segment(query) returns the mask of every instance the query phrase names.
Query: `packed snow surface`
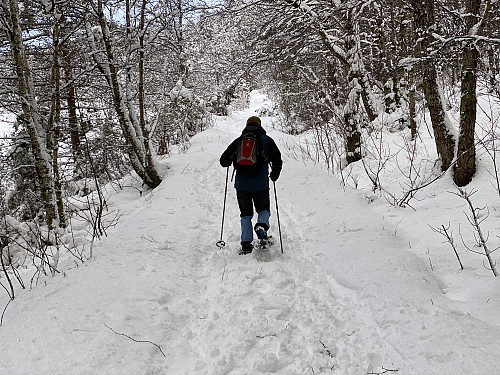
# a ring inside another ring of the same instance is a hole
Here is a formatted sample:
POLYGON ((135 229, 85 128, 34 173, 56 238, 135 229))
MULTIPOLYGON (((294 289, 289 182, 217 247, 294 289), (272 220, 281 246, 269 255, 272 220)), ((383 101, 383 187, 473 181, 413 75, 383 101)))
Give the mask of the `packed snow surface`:
MULTIPOLYGON (((499 374, 500 332, 499 308, 500 286, 498 280, 483 269, 478 255, 468 255, 478 263, 476 269, 460 271, 452 253, 428 224, 440 225, 432 220, 450 210, 462 210, 461 204, 444 206, 431 211, 394 208, 381 199, 372 202, 361 191, 343 187, 331 173, 302 156, 297 139, 273 129, 271 117, 262 117, 263 126, 282 151, 284 162, 282 174, 271 193, 272 205, 271 232, 277 243, 268 252, 256 251, 250 255, 238 256, 240 224, 234 189, 229 181, 223 238, 227 245, 221 250, 214 245, 220 238, 226 170, 219 166, 219 155, 241 131, 247 118, 265 104, 265 96, 253 95, 250 109, 217 119, 215 126, 192 138, 190 149, 161 161, 169 167, 159 188, 141 195, 127 183, 122 190, 108 190, 110 210, 121 213, 120 220, 93 249, 94 258, 77 267, 67 258, 65 272, 42 280, 30 290, 20 291, 6 310, 0 330, 0 375, 53 374, 288 374, 335 374, 462 375, 499 374), (283 245, 281 253, 274 197, 278 199, 283 245)), ((0 296, 1 309, 7 302, 7 294, 0 296)))

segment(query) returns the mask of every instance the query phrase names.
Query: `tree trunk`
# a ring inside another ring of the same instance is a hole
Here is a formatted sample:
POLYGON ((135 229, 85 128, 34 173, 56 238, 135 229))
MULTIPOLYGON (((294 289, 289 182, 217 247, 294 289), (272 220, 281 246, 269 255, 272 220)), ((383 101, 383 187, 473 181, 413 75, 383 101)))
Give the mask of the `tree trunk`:
MULTIPOLYGON (((94 55, 112 91, 113 102, 118 119, 126 140, 129 145, 129 155, 133 168, 146 185, 153 188, 160 184, 161 180, 155 166, 147 133, 141 127, 132 102, 132 98, 128 97, 131 81, 128 76, 126 79, 126 91, 124 95, 120 86, 120 81, 118 75, 118 69, 115 63, 110 32, 105 17, 103 9, 103 0, 98 0, 97 14, 98 16, 104 44, 106 56, 104 60, 97 59, 95 53, 94 55)), ((93 46, 94 51, 98 50, 97 46, 93 46)), ((90 29, 87 34, 92 35, 92 31, 90 29)))
POLYGON ((424 94, 430 114, 437 152, 442 162, 441 169, 444 171, 448 169, 453 161, 454 157, 454 149, 455 141, 453 136, 449 131, 446 116, 437 80, 437 73, 433 59, 427 55, 430 46, 431 37, 429 29, 435 26, 434 0, 409 0, 413 7, 413 15, 415 27, 418 34, 417 39, 419 42, 419 49, 422 54, 422 63, 423 87, 424 94))
MULTIPOLYGON (((490 89, 489 87, 490 92, 495 92, 496 84, 497 66, 498 62, 498 58, 495 58, 494 46, 489 46, 488 49, 488 59, 489 71, 489 83, 490 89)), ((497 94, 498 96, 498 92, 497 90, 497 94)))
MULTIPOLYGON (((415 86, 414 77, 411 78, 411 79, 409 91, 409 120, 411 135, 411 139, 413 140, 416 138, 417 134, 416 110, 416 93, 415 86)), ((413 72, 410 72, 410 76, 411 74, 413 77, 413 72)))
MULTIPOLYGON (((476 172, 475 142, 475 126, 477 110, 477 100, 476 93, 479 53, 473 40, 470 40, 464 44, 462 55, 461 85, 460 126, 457 160, 454 173, 454 182, 459 186, 464 186, 469 183, 476 172)), ((486 5, 485 12, 481 20, 480 14, 481 0, 466 0, 466 24, 468 35, 473 36, 481 34, 484 24, 484 20, 488 15, 490 4, 489 0, 486 5)))
POLYGON ((81 141, 79 124, 77 111, 76 92, 75 83, 74 85, 72 70, 73 70, 70 52, 66 50, 64 58, 65 62, 64 70, 65 74, 66 95, 66 99, 68 110, 68 120, 72 155, 74 162, 73 174, 76 179, 83 178, 85 175, 83 167, 84 166, 83 153, 81 146, 81 141))
POLYGON ((458 145, 457 160, 454 172, 454 182, 461 187, 467 185, 471 180, 476 171, 475 160, 475 147, 474 143, 475 139, 474 134, 475 129, 477 98, 476 100, 477 65, 479 54, 475 46, 471 43, 467 43, 463 50, 462 55, 463 60, 462 65, 461 90, 460 119, 460 129, 458 145))
MULTIPOLYGON (((489 80, 489 92, 497 93, 495 94, 500 96, 500 86, 498 85, 496 77, 500 70, 499 68, 500 66, 498 56, 498 52, 499 48, 492 43, 490 43, 487 47, 488 64, 489 70, 488 74, 489 80)), ((488 22, 485 24, 486 30, 486 36, 489 38, 495 38, 495 32, 498 28, 494 21, 494 16, 495 12, 491 10, 491 3, 489 0, 487 6, 489 11, 485 13, 485 17, 488 22)))
POLYGON ((9 0, 8 6, 9 16, 8 22, 10 26, 7 31, 12 54, 14 61, 18 83, 19 95, 21 99, 23 114, 23 119, 30 137, 30 141, 35 162, 35 169, 40 185, 42 200, 45 208, 46 218, 46 223, 50 229, 58 222, 56 207, 56 198, 52 167, 51 162, 52 158, 45 143, 47 139, 47 134, 43 126, 38 103, 35 97, 34 84, 31 75, 31 71, 25 51, 19 17, 19 6, 17 0, 9 0))
POLYGON ((152 185, 157 186, 161 181, 156 169, 154 162, 152 151, 154 148, 150 141, 151 127, 147 125, 145 114, 146 111, 144 98, 145 94, 144 91, 144 59, 145 55, 144 50, 145 30, 145 18, 147 0, 143 0, 141 6, 139 29, 139 43, 140 47, 139 54, 139 82, 138 86, 139 102, 139 126, 143 134, 144 147, 146 151, 145 168, 147 174, 152 181, 152 185))
POLYGON ((396 7, 395 0, 387 0, 388 15, 382 11, 381 17, 389 18, 388 26, 390 31, 389 35, 390 47, 389 49, 385 37, 387 30, 385 27, 381 27, 379 32, 380 38, 379 46, 381 53, 383 64, 383 70, 384 84, 383 88, 384 96, 385 112, 388 114, 392 113, 400 107, 400 103, 398 89, 400 85, 399 82, 402 76, 400 70, 396 69, 394 61, 398 53, 397 48, 398 42, 396 38, 396 7))
POLYGON ((344 124, 346 136, 346 159, 348 163, 355 162, 362 159, 361 150, 361 141, 360 120, 358 112, 358 106, 362 89, 359 82, 362 78, 359 70, 359 66, 358 62, 360 59, 356 37, 355 28, 352 22, 352 15, 349 11, 347 15, 345 45, 347 58, 350 68, 348 72, 348 94, 347 101, 344 107, 344 124))
POLYGON ((139 29, 139 65, 138 69, 139 77, 138 89, 139 103, 139 116, 140 126, 145 132, 146 128, 145 113, 144 90, 144 49, 145 27, 145 20, 146 0, 142 1, 141 9, 139 29))
POLYGON ((51 77, 52 96, 47 128, 47 148, 51 150, 52 158, 53 177, 54 181, 56 199, 59 221, 59 226, 64 228, 66 225, 61 183, 58 162, 58 153, 60 133, 60 121, 61 105, 60 84, 61 80, 60 55, 60 41, 61 21, 62 17, 58 5, 54 5, 54 17, 53 40, 53 59, 51 77))
MULTIPOLYGON (((411 139, 414 140, 417 135, 416 106, 416 89, 417 85, 416 78, 419 75, 418 66, 414 66, 407 70, 403 68, 402 73, 403 80, 405 81, 405 87, 408 93, 409 126, 411 133, 411 139)), ((399 49, 404 57, 409 55, 409 50, 416 42, 415 37, 415 33, 410 32, 411 29, 405 16, 404 22, 401 23, 399 31, 400 31, 400 39, 401 41, 399 49)), ((398 6, 403 7, 402 2, 400 2, 398 6)), ((407 17, 411 17, 409 14, 407 17)))
POLYGON ((449 133, 448 125, 446 122, 446 115, 439 88, 437 78, 437 72, 431 61, 425 61, 423 68, 423 86, 424 94, 430 114, 437 152, 442 162, 441 168, 443 172, 448 169, 453 161, 454 157, 454 149, 455 141, 453 135, 449 133))

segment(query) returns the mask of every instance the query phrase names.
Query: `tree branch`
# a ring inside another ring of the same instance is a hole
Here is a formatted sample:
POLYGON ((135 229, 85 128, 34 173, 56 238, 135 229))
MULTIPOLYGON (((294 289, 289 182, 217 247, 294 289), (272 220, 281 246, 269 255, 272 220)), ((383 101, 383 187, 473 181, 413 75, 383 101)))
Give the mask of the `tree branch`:
POLYGON ((110 327, 106 324, 104 324, 106 327, 114 333, 118 335, 123 336, 135 342, 140 343, 148 343, 153 345, 158 348, 161 353, 164 357, 166 357, 165 353, 164 353, 159 345, 155 343, 148 340, 138 340, 131 337, 125 334, 117 332, 110 327))

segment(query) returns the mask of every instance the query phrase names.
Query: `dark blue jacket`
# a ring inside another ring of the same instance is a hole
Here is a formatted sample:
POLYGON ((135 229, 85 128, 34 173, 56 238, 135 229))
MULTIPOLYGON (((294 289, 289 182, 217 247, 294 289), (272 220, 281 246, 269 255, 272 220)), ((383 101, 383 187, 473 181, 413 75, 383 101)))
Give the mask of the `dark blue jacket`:
MULTIPOLYGON (((282 168, 282 163, 281 154, 273 139, 266 135, 266 131, 260 126, 253 122, 245 127, 242 134, 251 133, 255 134, 261 138, 266 160, 260 169, 254 173, 248 174, 236 170, 235 188, 240 191, 261 191, 269 189, 269 165, 271 166, 272 172, 275 176, 279 176, 282 168)), ((235 159, 238 147, 241 137, 237 137, 228 147, 221 156, 220 163, 222 167, 229 167, 235 159)))

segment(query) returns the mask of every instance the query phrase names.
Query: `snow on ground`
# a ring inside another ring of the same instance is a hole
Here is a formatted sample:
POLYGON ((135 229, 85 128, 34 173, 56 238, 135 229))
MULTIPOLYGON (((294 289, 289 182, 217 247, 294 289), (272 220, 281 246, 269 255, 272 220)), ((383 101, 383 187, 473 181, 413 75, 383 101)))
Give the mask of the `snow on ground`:
POLYGON ((13 123, 15 119, 13 115, 9 113, 6 113, 0 110, 0 137, 5 136, 10 132, 12 131, 13 127, 13 123))
MULTIPOLYGON (((254 94, 250 109, 217 119, 215 127, 195 136, 188 151, 163 160, 170 167, 160 187, 141 196, 131 187, 109 197, 111 209, 122 213, 120 222, 95 247, 93 260, 40 283, 30 291, 19 292, 17 298, 8 306, 0 332, 0 375, 35 374, 348 374, 391 373, 402 375, 494 374, 499 370, 497 357, 500 350, 499 281, 483 271, 477 255, 466 258, 470 268, 460 273, 450 251, 428 226, 432 219, 450 215, 449 210, 461 209, 463 205, 437 205, 433 200, 417 211, 395 208, 380 199, 371 204, 363 192, 342 187, 338 180, 321 167, 295 157, 300 153, 294 138, 272 129, 271 118, 263 117, 263 126, 282 149, 285 169, 276 184, 283 238, 283 255, 278 242, 268 253, 259 252, 239 257, 239 219, 234 189, 229 186, 224 227, 225 248, 219 250, 214 243, 219 239, 226 172, 217 162, 222 151, 239 134, 247 117, 264 104, 265 97, 254 94), (471 283, 481 288, 473 291, 471 283)), ((273 190, 272 233, 278 239, 273 190)))

